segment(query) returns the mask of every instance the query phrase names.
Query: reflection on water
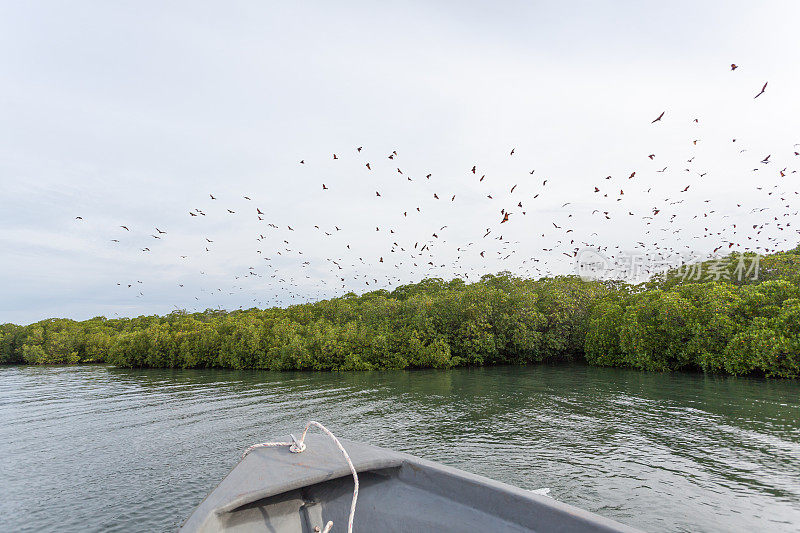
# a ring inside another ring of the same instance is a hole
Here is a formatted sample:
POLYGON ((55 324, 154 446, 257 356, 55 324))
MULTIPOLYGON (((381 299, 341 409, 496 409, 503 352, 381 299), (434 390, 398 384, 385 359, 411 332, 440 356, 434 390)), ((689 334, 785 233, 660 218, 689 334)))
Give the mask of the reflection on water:
POLYGON ((345 373, 282 373, 205 370, 127 370, 97 367, 0 367, 0 529, 7 531, 172 531, 236 463, 242 451, 250 444, 300 430, 307 419, 322 421, 339 436, 403 451, 529 489, 547 487, 557 499, 650 531, 793 531, 800 528, 800 385, 796 382, 707 377, 700 375, 643 373, 578 366, 505 367, 440 371, 345 373))

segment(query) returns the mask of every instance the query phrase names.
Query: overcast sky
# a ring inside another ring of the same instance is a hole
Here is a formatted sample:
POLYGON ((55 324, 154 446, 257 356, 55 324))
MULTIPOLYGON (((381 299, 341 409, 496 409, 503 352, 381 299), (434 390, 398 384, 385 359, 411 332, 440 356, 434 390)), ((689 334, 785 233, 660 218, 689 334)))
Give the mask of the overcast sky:
POLYGON ((635 251, 709 254, 722 244, 735 250, 789 247, 800 239, 792 222, 798 206, 795 143, 800 143, 800 53, 797 38, 798 2, 400 2, 192 2, 6 2, 0 9, 0 244, 0 322, 27 323, 49 317, 136 316, 173 310, 281 305, 397 285, 431 276, 472 280, 505 269, 524 276, 575 272, 574 251, 589 244, 608 254, 635 251), (760 234, 743 230, 768 222, 760 234), (753 99, 767 80, 766 93, 753 99))

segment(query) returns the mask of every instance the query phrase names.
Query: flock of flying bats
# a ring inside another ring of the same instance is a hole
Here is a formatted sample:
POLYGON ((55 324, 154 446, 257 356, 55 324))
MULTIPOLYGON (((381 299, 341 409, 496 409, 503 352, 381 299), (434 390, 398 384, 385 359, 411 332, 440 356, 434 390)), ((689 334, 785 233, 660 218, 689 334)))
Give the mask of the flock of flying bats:
MULTIPOLYGON (((798 199, 797 183, 786 179, 797 172, 774 161, 800 155, 800 143, 773 158, 772 153, 758 159, 753 172, 760 172, 752 196, 718 211, 711 198, 703 200, 703 211, 681 209, 693 186, 709 172, 693 168, 695 155, 681 162, 680 183, 668 182, 668 195, 653 199, 654 206, 642 209, 641 195, 653 197, 664 180, 648 181, 648 170, 619 177, 607 176, 589 190, 585 202, 574 190, 566 202, 548 200, 552 207, 544 210, 536 205, 548 196, 548 179, 534 178, 535 169, 526 171, 522 188, 515 184, 501 192, 471 188, 465 205, 466 213, 452 214, 461 199, 461 191, 433 191, 437 183, 432 173, 422 173, 419 178, 404 170, 398 150, 380 156, 381 163, 367 156, 364 146, 354 147, 351 154, 333 153, 328 161, 337 165, 344 159, 361 160, 365 183, 382 183, 374 176, 411 183, 410 194, 379 210, 383 213, 405 200, 408 206, 375 224, 375 235, 365 239, 366 223, 349 228, 343 223, 312 224, 272 220, 267 209, 247 195, 237 195, 237 203, 226 196, 226 206, 220 206, 222 195, 208 194, 207 207, 188 210, 186 216, 199 222, 206 217, 244 217, 253 228, 253 247, 230 263, 241 263, 245 256, 252 263, 227 274, 211 276, 204 270, 199 271, 207 283, 176 283, 181 290, 194 290, 194 310, 205 309, 210 301, 219 302, 220 297, 248 298, 258 307, 310 302, 351 292, 391 289, 415 279, 459 277, 470 283, 489 273, 507 269, 520 276, 539 277, 561 274, 585 248, 604 255, 622 276, 632 253, 640 253, 650 260, 642 263, 644 276, 663 270, 667 258, 683 257, 712 243, 717 246, 707 255, 722 255, 732 251, 765 254, 796 245, 800 231, 790 225, 799 212, 791 204, 798 199), (632 247, 596 243, 603 224, 621 224, 638 229, 640 238, 632 247), (509 236, 514 225, 530 215, 536 230, 524 224, 525 245, 509 236), (489 202, 498 212, 493 220, 477 220, 480 203, 489 202), (468 238, 452 233, 451 227, 474 228, 468 238), (519 251, 541 238, 533 255, 519 251), (636 198, 626 203, 626 189, 634 193, 636 198), (697 228, 689 236, 688 223, 697 228), (770 184, 764 171, 776 179, 770 184), (426 187, 412 187, 421 181, 426 187)), ((217 239, 199 232, 192 249, 175 258, 189 267, 198 256, 215 254, 217 239)), ((478 163, 465 165, 462 179, 472 181, 472 186, 489 188, 491 180, 478 163)), ((153 226, 152 244, 138 249, 144 255, 169 238, 168 230, 153 226)), ((145 297, 145 281, 133 280, 115 282, 139 298, 145 297)), ((123 246, 132 224, 120 224, 110 245, 123 246)), ((318 192, 323 195, 334 195, 334 183, 317 181, 318 192)), ((383 202, 387 196, 374 186, 373 202, 383 202)), ((650 124, 662 122, 668 115, 663 110, 650 124)), ((732 138, 731 142, 740 156, 746 152, 732 138)), ((669 165, 654 170, 652 175, 667 173, 669 165)), ((506 157, 519 158, 516 148, 511 148, 506 157)), ((336 198, 350 211, 349 198, 336 198)), ((765 94, 768 86, 764 83, 754 100, 765 94)), ((303 159, 298 162, 305 169, 314 168, 303 159)), ((657 154, 651 153, 644 159, 655 162, 657 154)), ((696 147, 700 139, 691 139, 689 147, 696 147)), ((701 120, 692 117, 691 124, 697 126, 701 120)))

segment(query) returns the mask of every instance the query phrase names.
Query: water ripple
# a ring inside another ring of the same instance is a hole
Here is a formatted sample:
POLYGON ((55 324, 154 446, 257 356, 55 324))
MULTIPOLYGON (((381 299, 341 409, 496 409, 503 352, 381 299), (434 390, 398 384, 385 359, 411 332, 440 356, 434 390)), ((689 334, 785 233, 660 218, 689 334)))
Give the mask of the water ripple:
POLYGON ((443 371, 347 373, 284 373, 219 371, 125 370, 93 365, 89 367, 0 367, 0 529, 11 531, 173 531, 236 462, 242 450, 253 443, 300 430, 307 419, 319 419, 341 436, 407 452, 530 489, 549 487, 554 498, 650 531, 794 531, 800 526, 800 387, 798 383, 671 374, 645 374, 630 371, 581 367, 508 367, 443 371))

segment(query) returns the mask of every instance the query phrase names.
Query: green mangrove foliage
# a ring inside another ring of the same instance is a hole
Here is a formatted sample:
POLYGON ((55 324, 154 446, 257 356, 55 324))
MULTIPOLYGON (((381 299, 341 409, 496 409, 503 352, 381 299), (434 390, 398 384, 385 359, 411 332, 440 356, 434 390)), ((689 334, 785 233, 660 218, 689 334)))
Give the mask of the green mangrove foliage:
POLYGON ((466 365, 523 364, 541 362, 583 360, 594 365, 626 367, 655 371, 700 370, 704 372, 791 378, 800 377, 800 249, 762 258, 760 278, 734 276, 742 257, 735 254, 715 265, 718 280, 691 279, 676 270, 637 286, 617 282, 587 281, 571 276, 526 280, 503 273, 485 276, 479 283, 466 284, 461 280, 429 279, 388 291, 382 290, 290 307, 227 312, 210 310, 200 313, 174 312, 165 316, 110 319, 99 317, 80 322, 64 319, 45 320, 26 326, 0 325, 0 362, 10 364, 69 364, 103 362, 126 367, 205 367, 270 369, 357 370, 388 368, 444 368, 466 365))

